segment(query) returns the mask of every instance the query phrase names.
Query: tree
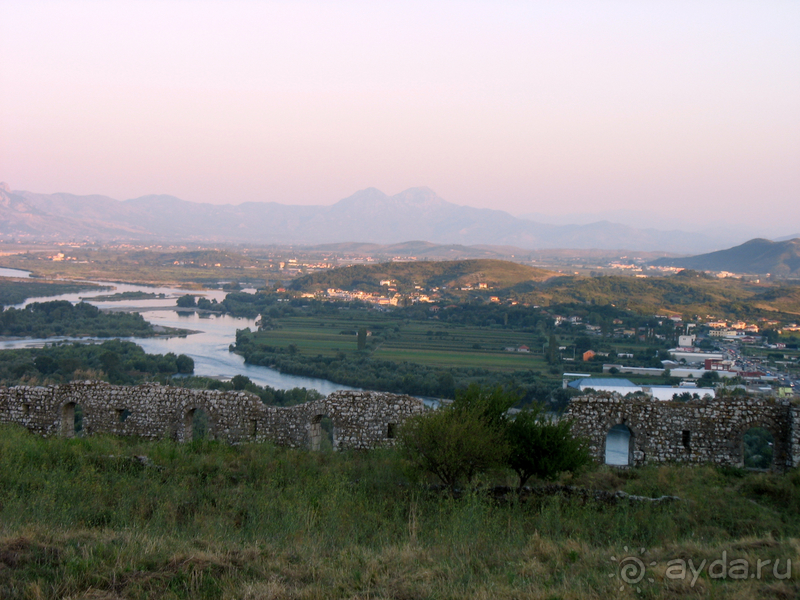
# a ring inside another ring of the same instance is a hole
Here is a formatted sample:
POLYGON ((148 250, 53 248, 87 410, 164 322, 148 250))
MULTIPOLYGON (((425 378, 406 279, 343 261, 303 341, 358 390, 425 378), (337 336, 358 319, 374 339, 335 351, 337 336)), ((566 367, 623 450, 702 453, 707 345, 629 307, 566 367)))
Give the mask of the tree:
POLYGON ((505 390, 500 385, 492 388, 483 387, 473 383, 463 390, 456 394, 456 398, 451 406, 458 413, 462 415, 475 414, 492 428, 502 428, 506 425, 507 411, 519 402, 519 395, 505 390))
POLYGON ((780 340, 780 335, 778 331, 774 329, 765 329, 762 333, 766 341, 770 344, 774 344, 780 340))
POLYGON ((34 360, 34 364, 37 370, 43 374, 48 375, 54 373, 58 369, 58 365, 57 361, 49 356, 39 356, 34 360))
POLYGON ((443 372, 438 375, 438 392, 442 398, 452 398, 455 391, 455 380, 451 372, 443 372))
POLYGON ((236 374, 231 380, 232 385, 234 390, 240 391, 245 389, 249 385, 253 382, 246 376, 240 374, 236 374))
POLYGON ((506 429, 507 441, 509 449, 508 458, 508 465, 519 477, 519 491, 532 476, 542 479, 553 479, 560 473, 566 471, 576 471, 588 463, 590 459, 586 442, 572 435, 572 421, 564 419, 554 420, 549 417, 538 404, 518 413, 514 419, 509 422, 506 429))
POLYGON ((105 371, 109 374, 114 371, 116 371, 120 363, 120 356, 116 352, 112 351, 105 351, 100 357, 100 361, 105 371))
POLYGON ((212 310, 218 308, 216 299, 210 300, 205 297, 197 298, 197 307, 201 309, 208 310, 212 310))
POLYGON ((558 342, 555 335, 551 334, 549 338, 546 359, 549 364, 554 365, 560 362, 560 359, 558 342))
POLYGON ((365 327, 359 327, 357 334, 357 346, 358 350, 365 350, 366 346, 367 331, 365 327))
POLYGON ((194 362, 192 358, 184 354, 179 354, 176 360, 177 372, 183 374, 188 374, 193 373, 194 369, 194 362))
POLYGON ((437 476, 443 484, 454 490, 460 481, 470 482, 477 473, 502 464, 505 453, 505 442, 502 430, 489 427, 477 414, 460 414, 450 406, 408 419, 400 430, 399 437, 401 452, 414 468, 437 476))
POLYGON ((576 352, 580 354, 584 353, 586 351, 590 350, 592 345, 590 340, 588 336, 584 335, 576 338, 575 343, 576 352))
POLYGON ((435 475, 453 491, 462 480, 468 485, 477 474, 502 465, 505 461, 508 447, 505 433, 506 411, 518 400, 516 395, 504 392, 502 388, 486 389, 473 384, 468 389, 456 394, 456 400, 451 404, 430 412, 410 418, 404 424, 399 433, 400 451, 415 469, 435 475))
POLYGON ((707 371, 702 375, 698 381, 697 386, 710 388, 714 387, 716 383, 720 382, 720 375, 715 371, 707 371))
POLYGON ((190 294, 185 295, 181 296, 177 299, 176 304, 178 307, 185 308, 192 308, 196 306, 196 300, 195 296, 190 294))

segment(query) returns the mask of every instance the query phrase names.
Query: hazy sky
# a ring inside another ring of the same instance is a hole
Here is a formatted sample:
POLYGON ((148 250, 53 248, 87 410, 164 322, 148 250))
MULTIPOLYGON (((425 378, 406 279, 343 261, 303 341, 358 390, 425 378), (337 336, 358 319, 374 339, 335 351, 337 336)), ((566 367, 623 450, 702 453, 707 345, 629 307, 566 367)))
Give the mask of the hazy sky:
POLYGON ((778 220, 800 229, 800 1, 652 1, 427 2, 97 1, 0 0, 0 178, 19 190, 105 194, 120 199, 160 192, 203 203, 277 202, 327 205, 368 186, 390 193, 426 185, 451 202, 520 212, 564 213, 613 209, 648 209, 673 216, 681 210, 689 219, 778 220))

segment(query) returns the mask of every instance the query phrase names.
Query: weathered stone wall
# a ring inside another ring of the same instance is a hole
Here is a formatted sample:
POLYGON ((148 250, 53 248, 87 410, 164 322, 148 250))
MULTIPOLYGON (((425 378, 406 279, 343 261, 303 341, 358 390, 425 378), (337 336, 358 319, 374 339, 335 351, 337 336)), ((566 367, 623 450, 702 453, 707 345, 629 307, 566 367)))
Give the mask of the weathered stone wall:
POLYGON ((791 413, 791 420, 792 426, 790 442, 790 460, 792 466, 800 466, 800 405, 792 405, 790 409, 791 413))
POLYGON ((393 430, 407 418, 424 410, 421 400, 407 396, 376 392, 337 392, 324 399, 293 407, 265 406, 257 396, 244 392, 227 392, 178 388, 151 384, 136 386, 115 386, 101 382, 86 381, 54 386, 0 388, 0 423, 17 423, 38 434, 46 436, 73 434, 74 412, 76 405, 82 410, 82 428, 85 435, 104 433, 158 439, 169 438, 185 441, 191 438, 193 411, 200 409, 208 416, 209 437, 230 442, 270 440, 280 445, 299 447, 319 445, 321 418, 330 417, 334 428, 334 447, 341 449, 371 448, 393 443, 393 430))
POLYGON ((606 437, 611 428, 619 424, 627 426, 632 435, 631 442, 630 465, 665 462, 710 463, 743 467, 743 435, 752 427, 763 427, 773 435, 773 469, 782 471, 800 464, 800 408, 785 401, 751 397, 717 398, 685 403, 660 401, 649 399, 627 399, 618 395, 599 394, 574 398, 570 404, 565 416, 574 419, 574 432, 589 439, 591 452, 601 462, 605 461, 606 437))

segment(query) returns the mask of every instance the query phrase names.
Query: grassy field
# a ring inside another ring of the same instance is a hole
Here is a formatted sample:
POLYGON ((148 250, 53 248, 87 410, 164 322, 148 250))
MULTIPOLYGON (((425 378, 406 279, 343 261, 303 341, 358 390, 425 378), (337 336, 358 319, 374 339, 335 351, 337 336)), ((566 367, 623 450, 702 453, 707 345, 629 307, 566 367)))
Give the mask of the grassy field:
MULTIPOLYGON (((445 315, 438 319, 431 319, 427 310, 385 312, 341 306, 338 310, 327 308, 322 312, 313 312, 313 307, 296 306, 282 312, 271 308, 264 311, 262 331, 237 333, 236 351, 243 355, 248 363, 272 367, 289 374, 324 378, 344 385, 416 395, 452 398, 456 390, 473 383, 489 386, 499 385, 518 389, 524 404, 532 401, 563 402, 567 397, 561 386, 563 372, 580 372, 602 377, 602 362, 616 362, 616 351, 635 353, 634 364, 658 364, 657 349, 649 342, 594 336, 590 340, 583 329, 571 331, 560 327, 556 332, 557 356, 564 360, 550 365, 543 351, 548 349, 549 335, 534 319, 517 328, 499 326, 504 317, 496 315, 500 320, 484 318, 481 324, 472 324, 469 320, 445 315), (591 362, 583 362, 578 343, 589 344, 594 350, 609 354, 591 362), (359 350, 357 332, 361 329, 369 332, 363 349, 359 350), (517 351, 522 346, 528 346, 529 352, 517 351)), ((666 379, 649 377, 646 382, 665 383, 666 379)))
MULTIPOLYGON (((797 472, 786 476, 666 466, 627 471, 599 468, 567 481, 577 485, 651 496, 675 494, 682 500, 666 504, 643 502, 612 504, 547 496, 499 503, 478 490, 456 499, 433 491, 408 476, 393 450, 362 453, 313 453, 253 444, 233 447, 201 441, 186 445, 105 437, 65 440, 36 438, 18 427, 0 427, 0 599, 201 599, 460 598, 562 600, 592 598, 796 598, 800 590, 795 572, 800 553, 800 477, 797 472), (754 574, 758 560, 780 560, 776 578, 771 563, 758 578, 711 577, 710 563, 725 556, 727 562, 744 559, 754 574), (647 568, 641 582, 626 584, 619 566, 639 557, 647 568), (667 570, 668 561, 691 559, 700 569, 696 579, 667 570), (787 558, 793 561, 792 577, 783 580, 787 558)), ((510 482, 506 473, 495 473, 482 484, 510 482)))
POLYGON ((364 326, 371 334, 368 338, 367 348, 375 359, 412 362, 430 366, 480 368, 503 371, 542 369, 546 366, 542 360, 541 349, 533 347, 534 334, 510 330, 415 321, 393 320, 391 316, 377 317, 364 311, 345 311, 338 317, 325 316, 324 321, 307 316, 283 317, 274 321, 280 328, 258 332, 258 343, 280 348, 295 345, 299 354, 333 356, 340 352, 353 353, 357 350, 357 330, 364 326), (505 351, 506 347, 516 348, 522 345, 531 347, 531 353, 505 351))
POLYGON ((263 286, 268 277, 277 278, 279 274, 270 268, 268 262, 251 259, 240 254, 214 251, 172 252, 71 249, 65 253, 77 260, 52 261, 49 257, 52 252, 35 252, 3 256, 3 265, 12 268, 28 270, 40 277, 117 281, 151 284, 182 284, 187 287, 192 287, 224 281, 252 282, 263 286))

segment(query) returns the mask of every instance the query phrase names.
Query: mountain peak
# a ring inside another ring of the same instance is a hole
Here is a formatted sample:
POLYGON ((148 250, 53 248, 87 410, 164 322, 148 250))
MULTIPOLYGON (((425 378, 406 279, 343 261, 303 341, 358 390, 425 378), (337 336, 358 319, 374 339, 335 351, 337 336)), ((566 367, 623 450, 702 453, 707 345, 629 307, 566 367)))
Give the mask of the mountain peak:
MULTIPOLYGON (((720 248, 719 239, 692 233, 637 229, 613 223, 562 226, 543 225, 513 217, 504 211, 459 205, 444 200, 428 187, 412 187, 390 196, 373 187, 366 188, 332 205, 287 205, 275 203, 211 204, 187 202, 169 195, 153 195, 122 201, 102 196, 77 196, 69 194, 40 194, 18 190, 9 194, 6 185, 0 187, 0 235, 23 235, 33 239, 56 239, 68 237, 83 237, 101 240, 205 240, 287 244, 357 242, 391 244, 421 239, 437 244, 484 244, 533 248, 585 248, 691 252, 720 248)), ((765 254, 767 248, 781 248, 767 242, 765 247, 748 246, 749 254, 765 254)), ((412 254, 417 250, 398 250, 399 255, 412 254)), ((785 247, 796 247, 794 242, 785 247)))
POLYGON ((376 213, 386 213, 386 211, 400 211, 408 216, 422 210, 445 207, 456 207, 438 197, 434 191, 427 187, 413 187, 405 190, 397 194, 390 196, 375 188, 368 188, 359 191, 347 198, 341 200, 331 207, 334 212, 357 210, 363 214, 376 213))
POLYGON ((5 182, 0 182, 0 191, 7 193, 11 193, 10 185, 5 182))
POLYGON ((399 193, 392 197, 405 203, 416 205, 423 205, 442 204, 446 202, 441 198, 429 187, 424 186, 420 187, 415 187, 407 189, 399 193))

